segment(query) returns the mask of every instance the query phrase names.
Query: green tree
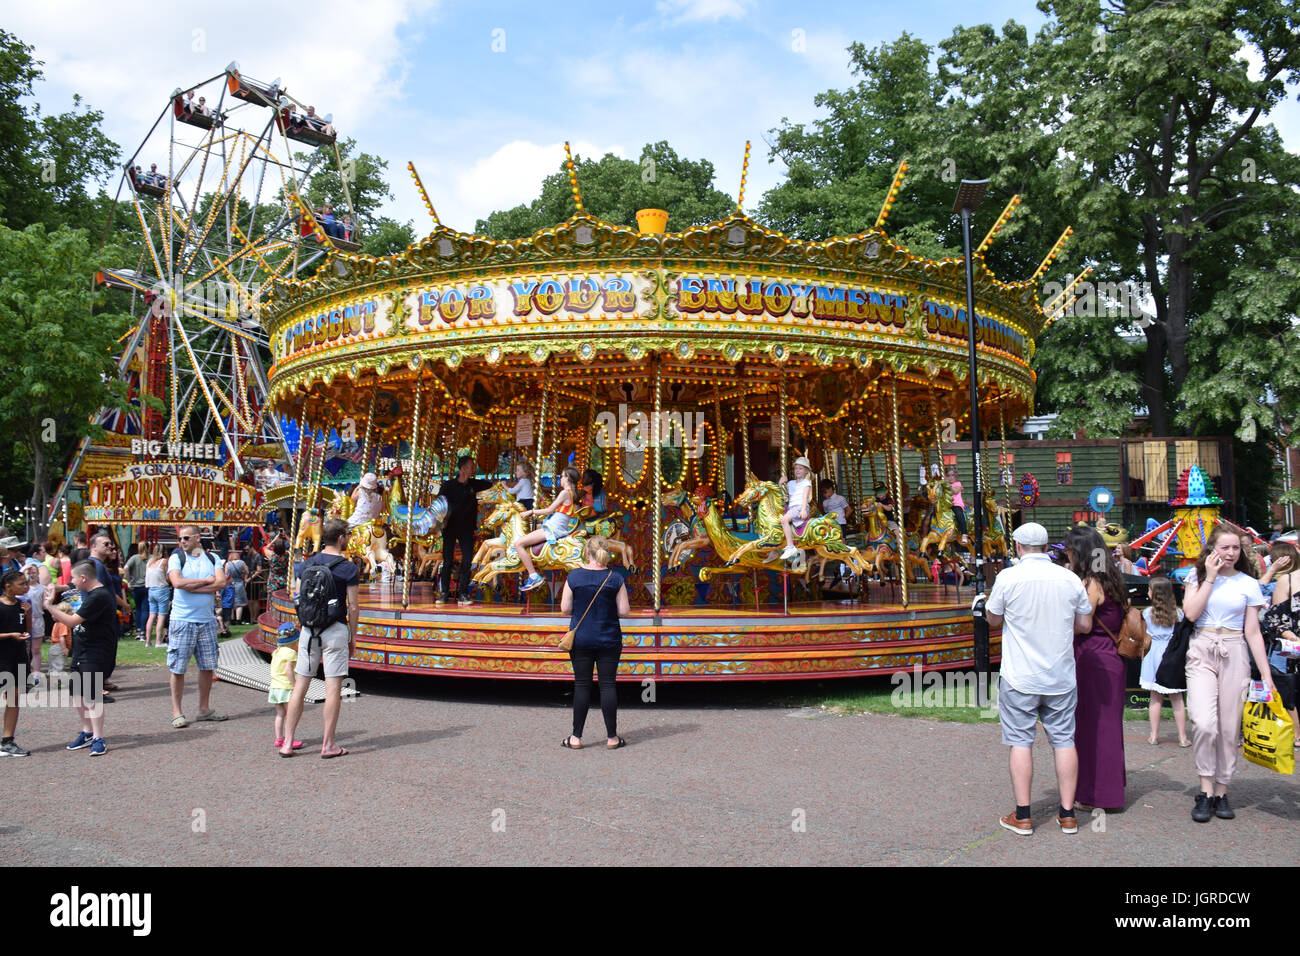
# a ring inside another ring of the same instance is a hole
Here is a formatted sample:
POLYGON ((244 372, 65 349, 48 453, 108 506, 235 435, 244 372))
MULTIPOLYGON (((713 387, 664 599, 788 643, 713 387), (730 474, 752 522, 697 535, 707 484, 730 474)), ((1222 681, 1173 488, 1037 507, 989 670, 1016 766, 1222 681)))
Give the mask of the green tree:
MULTIPOLYGON (((714 187, 714 166, 707 160, 694 161, 680 156, 664 141, 644 146, 638 162, 607 154, 598 162, 575 156, 574 162, 585 211, 599 218, 624 225, 635 225, 637 209, 658 208, 668 211, 670 227, 678 231, 689 226, 722 220, 735 209, 735 200, 714 187)), ((559 170, 545 178, 539 197, 529 203, 493 213, 475 224, 476 233, 500 240, 528 236, 566 220, 576 213, 566 165, 561 164, 559 170)))
POLYGON ((0 293, 0 366, 6 370, 5 387, 0 393, 0 432, 19 444, 31 468, 31 503, 44 518, 52 474, 79 438, 99 431, 89 418, 104 405, 125 407, 124 387, 116 379, 116 363, 121 347, 117 342, 133 320, 126 314, 95 311, 104 294, 95 290, 89 276, 93 270, 118 260, 121 251, 107 248, 95 253, 88 231, 62 227, 51 232, 39 223, 20 231, 0 226, 0 293))

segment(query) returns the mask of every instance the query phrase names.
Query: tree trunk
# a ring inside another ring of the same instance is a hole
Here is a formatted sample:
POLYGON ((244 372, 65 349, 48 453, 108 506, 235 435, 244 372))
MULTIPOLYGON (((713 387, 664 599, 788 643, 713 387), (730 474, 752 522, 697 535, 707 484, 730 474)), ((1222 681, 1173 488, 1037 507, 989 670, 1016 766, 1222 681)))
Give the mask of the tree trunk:
POLYGON ((30 503, 33 508, 33 525, 31 533, 31 541, 45 541, 47 527, 45 509, 48 493, 46 487, 46 463, 39 434, 34 433, 30 436, 29 444, 33 465, 33 489, 30 503))
POLYGON ((1187 342, 1188 338, 1187 313, 1190 300, 1192 280, 1191 268, 1186 258, 1186 241, 1182 236, 1172 235, 1169 240, 1169 253, 1167 279, 1168 288, 1166 322, 1168 341, 1168 355, 1171 368, 1171 389, 1175 400, 1188 376, 1187 342))
POLYGON ((1148 409, 1148 422, 1153 436, 1161 437, 1169 434, 1169 426, 1166 404, 1166 395, 1168 384, 1165 366, 1166 349, 1168 339, 1164 325, 1157 321, 1147 325, 1145 329, 1147 344, 1143 364, 1143 384, 1142 395, 1148 409))

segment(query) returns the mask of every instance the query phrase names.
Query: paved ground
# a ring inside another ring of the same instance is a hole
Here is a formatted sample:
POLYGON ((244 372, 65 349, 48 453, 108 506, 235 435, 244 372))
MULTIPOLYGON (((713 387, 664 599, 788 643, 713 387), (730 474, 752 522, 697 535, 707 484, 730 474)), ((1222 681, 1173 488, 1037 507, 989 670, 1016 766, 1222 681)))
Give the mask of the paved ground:
MULTIPOLYGON (((1047 747, 1036 747, 1035 814, 1045 825, 1028 839, 1000 830, 996 818, 1012 807, 998 728, 876 715, 838 716, 777 703, 797 693, 789 684, 747 688, 659 686, 657 703, 642 703, 639 687, 622 688, 620 722, 627 749, 568 752, 558 745, 568 726, 568 686, 359 675, 360 700, 343 705, 340 740, 352 753, 334 761, 319 760, 320 707, 308 707, 302 731, 309 748, 288 761, 271 749, 272 715, 263 693, 218 683, 215 699, 230 721, 171 730, 164 670, 132 667, 115 675, 124 688, 108 711, 108 755, 63 750, 78 728, 74 712, 25 707, 17 739, 34 754, 0 762, 6 785, 0 823, 7 864, 105 865, 109 864, 262 865, 284 862, 291 841, 309 864, 768 864, 985 865, 1022 864, 1144 866, 1300 863, 1300 783, 1243 762, 1231 792, 1239 818, 1197 826, 1188 817, 1195 786, 1190 751, 1145 743, 1143 723, 1127 723, 1128 807, 1064 837, 1049 820, 1056 796, 1047 747)), ((604 743, 599 713, 592 712, 586 741, 604 743)))

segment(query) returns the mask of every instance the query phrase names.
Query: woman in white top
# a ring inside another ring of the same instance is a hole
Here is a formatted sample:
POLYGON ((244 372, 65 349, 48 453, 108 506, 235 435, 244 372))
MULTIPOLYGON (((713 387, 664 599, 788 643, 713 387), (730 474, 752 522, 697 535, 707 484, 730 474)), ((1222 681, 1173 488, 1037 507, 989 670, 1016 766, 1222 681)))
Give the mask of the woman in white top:
POLYGON ((1236 767, 1244 702, 1250 679, 1250 654, 1267 684, 1272 687, 1257 609, 1266 604, 1258 582, 1252 574, 1238 534, 1220 523, 1210 533, 1195 567, 1187 577, 1183 611, 1197 625, 1186 658, 1187 709, 1193 724, 1193 753, 1201 788, 1191 815, 1195 822, 1207 822, 1212 815, 1229 820, 1235 816, 1225 794, 1236 767))
POLYGON ((786 546, 781 555, 781 560, 790 561, 798 557, 799 551, 794 542, 794 526, 797 522, 801 527, 809 518, 812 499, 812 486, 809 477, 811 473, 811 465, 806 457, 800 457, 795 460, 793 468, 795 479, 789 482, 782 476, 781 483, 786 486, 788 501, 786 508, 780 520, 786 541, 786 546))
POLYGON ((144 630, 145 646, 161 647, 165 640, 165 628, 170 610, 171 598, 171 588, 168 582, 166 564, 162 547, 155 544, 149 554, 145 572, 145 581, 149 611, 144 630))

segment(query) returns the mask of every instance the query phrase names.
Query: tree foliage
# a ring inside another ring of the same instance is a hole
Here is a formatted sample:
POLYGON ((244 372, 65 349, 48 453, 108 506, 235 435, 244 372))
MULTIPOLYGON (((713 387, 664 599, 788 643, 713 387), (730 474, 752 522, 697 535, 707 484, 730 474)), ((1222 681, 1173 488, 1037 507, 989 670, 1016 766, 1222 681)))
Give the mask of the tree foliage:
POLYGON ((87 231, 61 227, 51 232, 39 223, 20 231, 0 226, 0 329, 0 366, 6 370, 4 390, 0 390, 0 433, 19 445, 32 470, 32 503, 44 512, 52 468, 59 468, 79 437, 97 432, 90 418, 103 405, 124 406, 125 392, 116 378, 116 360, 121 348, 118 341, 132 321, 128 314, 95 311, 105 296, 92 285, 90 272, 115 261, 121 250, 108 248, 95 252, 87 231))
MULTIPOLYGON (((735 209, 735 200, 713 186, 715 173, 712 162, 681 157, 664 141, 644 146, 638 162, 607 154, 597 162, 575 155, 576 172, 585 211, 604 220, 634 226, 636 210, 647 208, 665 209, 669 214, 670 228, 679 229, 723 219, 735 209)), ((476 223, 475 232, 497 239, 523 238, 564 221, 576 213, 567 168, 562 163, 558 171, 545 178, 538 198, 529 203, 493 213, 476 223)))

